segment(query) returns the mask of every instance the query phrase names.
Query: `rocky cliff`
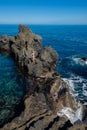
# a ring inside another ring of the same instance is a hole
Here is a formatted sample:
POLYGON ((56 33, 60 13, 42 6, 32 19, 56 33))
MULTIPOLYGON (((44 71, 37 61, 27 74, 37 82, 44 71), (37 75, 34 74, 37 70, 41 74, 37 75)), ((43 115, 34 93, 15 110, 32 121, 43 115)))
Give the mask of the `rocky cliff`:
POLYGON ((26 27, 25 27, 21 25, 19 25, 19 32, 17 36, 13 37, 9 37, 5 35, 3 35, 0 39, 0 50, 2 53, 5 52, 9 53, 14 56, 15 62, 16 60, 20 68, 26 72, 30 75, 37 77, 43 77, 43 78, 47 76, 45 75, 49 75, 51 76, 52 72, 54 72, 55 66, 55 62, 56 62, 58 57, 56 52, 49 46, 49 47, 42 48, 42 43, 41 45, 42 38, 39 36, 33 33, 32 32, 31 30, 26 27))
POLYGON ((56 52, 53 48, 49 46, 43 48, 42 45, 42 38, 39 36, 33 33, 29 28, 22 25, 19 25, 19 31, 18 35, 14 36, 15 37, 3 35, 0 39, 0 52, 4 54, 8 54, 14 58, 15 62, 19 68, 27 78, 27 83, 26 94, 24 98, 24 104, 25 108, 23 112, 17 117, 12 120, 11 122, 7 122, 0 130, 59 130, 85 130, 87 129, 86 120, 87 110, 80 103, 76 103, 72 96, 70 94, 69 90, 69 86, 63 81, 59 75, 55 70, 56 64, 57 59, 58 61, 58 56, 56 52), (83 122, 84 119, 84 124, 83 122))

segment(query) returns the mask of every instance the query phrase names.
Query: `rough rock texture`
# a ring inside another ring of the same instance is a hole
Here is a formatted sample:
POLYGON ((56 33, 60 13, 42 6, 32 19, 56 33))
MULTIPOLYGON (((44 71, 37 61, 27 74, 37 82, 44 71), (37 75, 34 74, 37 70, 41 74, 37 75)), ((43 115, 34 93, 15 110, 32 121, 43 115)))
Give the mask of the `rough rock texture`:
POLYGON ((50 79, 48 84, 48 81, 46 81, 44 85, 43 82, 41 86, 41 80, 40 85, 37 80, 34 83, 34 80, 32 85, 32 83, 29 85, 34 86, 35 83, 37 83, 36 84, 35 88, 36 88, 36 86, 41 89, 35 89, 32 92, 27 93, 24 100, 25 110, 21 113, 19 117, 17 117, 10 122, 5 125, 4 126, 4 127, 0 129, 1 130, 59 130, 65 129, 64 130, 70 129, 71 130, 77 130, 78 127, 81 130, 85 130, 85 129, 87 126, 86 124, 82 124, 81 122, 73 125, 69 122, 68 118, 64 116, 63 117, 59 117, 57 116, 57 112, 61 110, 64 106, 69 107, 76 111, 77 107, 77 104, 75 104, 74 100, 69 93, 68 86, 59 78, 61 77, 56 77, 56 79, 50 79), (57 95, 56 93, 57 91, 57 95))
POLYGON ((21 69, 25 71, 30 75, 32 75, 36 77, 44 77, 49 75, 51 76, 54 71, 55 67, 55 62, 57 61, 58 57, 57 53, 49 46, 49 47, 42 48, 42 43, 41 45, 42 38, 39 36, 33 33, 32 32, 31 30, 24 26, 20 25, 19 26, 19 32, 17 36, 13 37, 9 37, 5 35, 3 35, 0 39, 0 52, 5 52, 9 53, 14 56, 14 57, 18 64, 21 69))
MULTIPOLYGON (((84 124, 80 123, 78 127, 78 123, 72 125, 66 116, 60 117, 57 114, 61 109, 65 107, 70 107, 73 111, 77 111, 78 105, 74 100, 70 94, 69 91, 69 87, 60 77, 55 71, 55 65, 58 58, 57 54, 51 47, 47 47, 43 48, 41 44, 41 37, 33 33, 32 32, 31 30, 24 26, 20 25, 19 26, 19 31, 18 35, 14 37, 2 36, 0 39, 0 52, 10 54, 15 60, 20 69, 27 74, 27 81, 26 94, 24 98, 24 104, 25 108, 23 112, 21 113, 19 117, 17 117, 3 126, 0 130, 69 130, 86 130, 87 126, 85 122, 84 124)), ((84 115, 84 122, 86 118, 85 114, 87 114, 87 109, 85 109, 84 115)))

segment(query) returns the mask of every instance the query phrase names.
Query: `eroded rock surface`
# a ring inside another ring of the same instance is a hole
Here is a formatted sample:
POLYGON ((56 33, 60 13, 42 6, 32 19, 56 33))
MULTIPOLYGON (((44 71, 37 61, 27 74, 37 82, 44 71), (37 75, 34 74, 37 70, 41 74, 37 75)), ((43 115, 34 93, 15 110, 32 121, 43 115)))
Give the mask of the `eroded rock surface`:
POLYGON ((79 128, 79 130, 81 125, 81 130, 84 128, 83 130, 85 130, 86 126, 86 124, 83 125, 81 122, 76 124, 72 125, 66 116, 60 117, 57 115, 57 111, 58 112, 65 107, 68 107, 75 111, 76 109, 77 111, 78 106, 75 102, 74 100, 69 93, 69 89, 67 85, 67 84, 64 83, 64 81, 62 81, 60 77, 56 77, 56 79, 52 79, 45 81, 45 83, 41 85, 41 82, 43 82, 42 80, 39 85, 38 80, 38 79, 34 82, 33 80, 33 84, 30 85, 33 86, 34 86, 35 82, 36 84, 35 88, 30 94, 30 92, 26 94, 24 101, 25 109, 20 115, 21 116, 17 117, 10 122, 8 123, 2 128, 0 130, 58 130, 58 129, 60 130, 65 129, 65 130, 70 128, 72 130, 76 129, 74 128, 79 128), (37 92, 36 86, 39 88, 37 92))
POLYGON ((57 62, 58 57, 57 53, 49 46, 49 47, 42 48, 42 43, 41 45, 42 38, 39 36, 35 34, 28 28, 24 26, 20 25, 19 26, 19 31, 18 35, 13 37, 9 37, 5 35, 3 35, 0 39, 0 52, 4 53, 5 52, 10 53, 14 57, 18 64, 20 68, 27 72, 30 75, 32 75, 36 77, 41 77, 45 78, 43 77, 50 75, 51 77, 53 73, 51 72, 54 72, 55 66, 56 60, 57 62))
MULTIPOLYGON (((43 48, 41 43, 42 39, 41 37, 35 34, 29 29, 25 26, 19 25, 19 31, 18 35, 13 37, 9 37, 5 35, 0 38, 0 52, 10 54, 14 59, 21 70, 26 73, 27 77, 26 94, 24 98, 24 104, 25 108, 23 112, 21 113, 19 117, 17 117, 3 126, 0 130, 59 130, 69 130, 67 129, 73 130, 75 129, 84 130, 87 128, 86 124, 75 124, 71 124, 67 117, 65 115, 61 117, 59 117, 57 113, 61 111, 64 107, 70 108, 74 111, 76 111, 77 110, 79 106, 78 105, 75 101, 70 94, 69 90, 69 86, 62 80, 57 72, 55 72, 56 62, 58 60, 58 56, 56 52, 50 47, 45 47, 43 48)), ((85 115, 84 117, 84 121, 86 119, 85 115)), ((86 108, 85 111, 87 110, 86 108)))

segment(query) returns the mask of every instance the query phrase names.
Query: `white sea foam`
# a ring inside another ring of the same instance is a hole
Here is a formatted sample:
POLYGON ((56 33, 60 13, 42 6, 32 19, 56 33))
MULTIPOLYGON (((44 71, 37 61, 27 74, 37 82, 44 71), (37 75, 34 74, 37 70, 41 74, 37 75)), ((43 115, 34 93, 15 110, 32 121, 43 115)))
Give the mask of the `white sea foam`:
POLYGON ((84 104, 86 107, 87 103, 87 102, 85 102, 84 104))
POLYGON ((82 105, 80 103, 80 105, 76 111, 74 111, 70 108, 68 107, 64 107, 61 111, 57 112, 57 114, 60 118, 61 117, 64 115, 70 120, 73 125, 76 121, 80 120, 81 121, 82 121, 83 109, 82 105))
POLYGON ((70 92, 75 99, 80 99, 82 101, 86 104, 86 100, 85 102, 84 101, 84 96, 87 96, 87 83, 86 79, 84 79, 80 76, 76 76, 72 74, 70 77, 71 78, 63 78, 63 79, 70 87, 70 92), (80 86, 79 87, 79 85, 80 85, 80 86))
POLYGON ((87 60, 85 61, 80 58, 72 57, 72 60, 77 64, 83 65, 81 66, 87 65, 87 60))
POLYGON ((72 60, 75 61, 76 64, 80 63, 79 62, 79 58, 74 58, 73 56, 72 60))
POLYGON ((85 83, 83 83, 83 90, 86 90, 87 88, 87 84, 85 83))
POLYGON ((87 61, 85 61, 86 66, 87 65, 87 61))
POLYGON ((75 88, 74 83, 75 82, 71 79, 63 78, 63 79, 70 87, 70 92, 72 95, 75 91, 74 86, 75 88))

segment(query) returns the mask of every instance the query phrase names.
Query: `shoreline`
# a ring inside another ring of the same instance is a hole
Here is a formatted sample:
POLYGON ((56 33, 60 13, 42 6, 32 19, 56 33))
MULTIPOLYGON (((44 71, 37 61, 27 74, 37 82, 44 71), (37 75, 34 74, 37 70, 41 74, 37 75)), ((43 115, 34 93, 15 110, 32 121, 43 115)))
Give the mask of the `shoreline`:
MULTIPOLYGON (((32 77, 35 77, 33 82, 31 81, 28 82, 32 84, 29 87, 29 92, 26 96, 25 101, 24 99, 25 109, 22 116, 22 114, 18 117, 14 119, 9 123, 4 126, 4 127, 0 129, 3 130, 4 128, 7 130, 11 130, 15 129, 20 130, 31 129, 29 128, 33 126, 30 124, 34 122, 37 123, 37 121, 43 120, 44 124, 45 125, 40 126, 39 124, 39 129, 44 128, 44 129, 48 128, 49 124, 53 121, 54 123, 52 127, 56 128, 55 122, 55 118, 57 119, 57 113, 65 107, 69 107, 74 111, 78 110, 78 107, 71 95, 70 96, 69 88, 63 80, 62 80, 57 72, 55 72, 56 62, 58 60, 58 56, 56 52, 50 47, 48 47, 42 48, 41 41, 41 37, 37 35, 32 33, 33 32, 26 27, 21 25, 19 27, 19 31, 18 35, 14 37, 2 36, 0 39, 0 52, 4 52, 11 55, 14 58, 17 63, 20 69, 22 69, 25 73, 25 71, 30 75, 32 75, 32 77), (34 54, 32 50, 34 50, 36 54, 34 54), (32 55, 32 53, 34 57, 35 56, 33 59, 32 55)), ((61 118, 59 118, 59 121, 57 121, 57 128, 61 128, 61 118)), ((64 115, 63 120, 63 125, 69 120, 64 115)), ((38 125, 36 124, 35 124, 37 129, 38 125)), ((74 123, 72 127, 73 129, 74 125, 74 123)))

